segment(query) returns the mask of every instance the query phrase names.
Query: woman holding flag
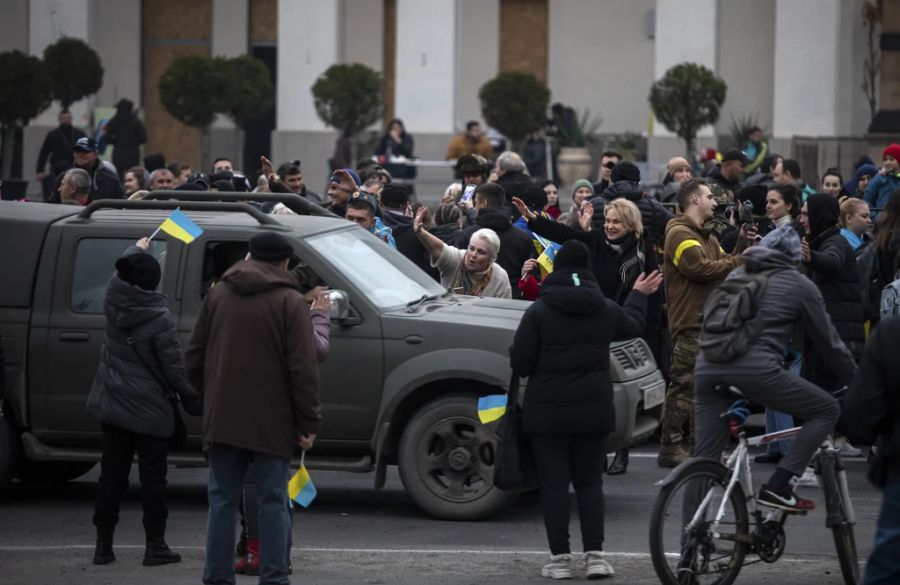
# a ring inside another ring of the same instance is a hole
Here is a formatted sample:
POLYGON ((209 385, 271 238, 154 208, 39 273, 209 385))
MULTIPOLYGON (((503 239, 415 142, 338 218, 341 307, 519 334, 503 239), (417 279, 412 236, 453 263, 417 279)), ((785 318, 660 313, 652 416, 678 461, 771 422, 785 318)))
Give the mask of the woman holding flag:
POLYGON ((522 413, 522 431, 530 441, 551 557, 542 570, 542 576, 557 579, 572 578, 572 558, 568 530, 569 508, 569 484, 575 485, 584 550, 584 566, 588 579, 613 575, 613 569, 604 558, 604 511, 602 477, 606 438, 615 428, 615 411, 609 357, 609 343, 636 337, 643 331, 648 296, 656 292, 663 280, 658 271, 639 274, 622 307, 606 298, 593 274, 589 249, 580 241, 568 241, 557 251, 554 271, 545 279, 539 298, 523 315, 510 352, 512 370, 515 375, 529 377, 522 413))
MULTIPOLYGON (((644 235, 644 229, 640 212, 634 203, 624 198, 613 199, 604 206, 604 227, 602 231, 592 230, 593 207, 587 205, 580 219, 583 232, 536 215, 519 198, 513 198, 513 203, 527 220, 529 228, 537 235, 562 244, 571 240, 578 240, 586 244, 591 251, 594 275, 604 295, 620 306, 624 305, 639 276, 658 269, 659 263, 655 248, 644 235)), ((660 363, 662 340, 662 290, 649 296, 644 329, 640 336, 648 343, 656 361, 660 363)), ((628 463, 628 449, 619 450, 608 470, 609 475, 625 474, 628 463)), ((527 263, 523 270, 523 279, 536 280, 530 274, 524 276, 527 263)), ((528 272, 532 271, 535 263, 531 263, 528 272)))

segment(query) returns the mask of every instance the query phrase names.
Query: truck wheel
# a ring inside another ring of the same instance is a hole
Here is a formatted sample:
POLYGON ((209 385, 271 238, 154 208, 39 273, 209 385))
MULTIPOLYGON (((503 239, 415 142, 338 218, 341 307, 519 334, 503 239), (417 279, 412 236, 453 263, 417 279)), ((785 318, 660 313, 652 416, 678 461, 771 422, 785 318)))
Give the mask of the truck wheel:
POLYGON ((8 414, 0 414, 0 491, 9 484, 13 477, 20 448, 17 430, 13 421, 8 414))
POLYGON ((448 397, 433 402, 422 408, 410 421, 403 432, 399 448, 398 464, 400 476, 407 492, 420 507, 437 518, 451 520, 476 520, 488 518, 514 501, 516 495, 499 490, 493 486, 493 470, 496 439, 493 432, 479 422, 476 412, 476 399, 472 397, 448 397))
POLYGON ((64 483, 77 478, 89 471, 95 466, 97 462, 69 461, 33 461, 23 455, 15 471, 16 478, 25 483, 46 484, 64 483))

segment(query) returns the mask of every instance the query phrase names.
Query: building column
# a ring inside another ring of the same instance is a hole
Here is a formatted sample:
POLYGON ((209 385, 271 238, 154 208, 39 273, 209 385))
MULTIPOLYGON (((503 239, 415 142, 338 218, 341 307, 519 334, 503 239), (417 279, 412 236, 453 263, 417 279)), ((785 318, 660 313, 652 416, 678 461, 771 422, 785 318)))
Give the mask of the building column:
POLYGON ((395 103, 395 115, 403 119, 407 130, 414 134, 451 133, 455 130, 456 114, 456 90, 458 83, 457 47, 459 43, 457 0, 397 0, 395 103))
MULTIPOLYGON (((657 0, 655 20, 655 47, 654 80, 660 80, 669 69, 676 65, 687 62, 704 66, 717 73, 718 23, 718 0, 694 0, 687 2, 676 0, 657 0)), ((652 161, 664 161, 672 157, 685 155, 683 141, 659 122, 654 122, 652 135, 648 140, 648 159, 652 161)), ((713 126, 706 126, 697 133, 697 148, 711 142, 715 143, 715 132, 713 126)))
POLYGON ((343 61, 342 40, 341 36, 343 5, 342 0, 278 0, 278 10, 276 116, 276 129, 272 135, 272 153, 275 164, 288 160, 301 159, 305 182, 313 192, 322 193, 329 175, 328 160, 332 155, 337 133, 322 122, 316 113, 311 88, 319 76, 330 66, 343 61))
POLYGON ((328 128, 321 122, 316 113, 310 88, 318 77, 330 66, 341 61, 341 0, 283 0, 278 2, 278 50, 277 127, 279 131, 324 131, 328 128))
MULTIPOLYGON (((235 57, 247 54, 249 46, 249 0, 212 0, 212 20, 211 53, 212 57, 235 57)), ((224 115, 218 114, 211 127, 210 136, 211 157, 215 158, 221 156, 229 157, 233 162, 234 168, 241 169, 243 153, 239 152, 238 138, 235 125, 231 119, 224 115)))
POLYGON ((777 0, 775 20, 775 44, 773 137, 789 139, 794 136, 833 136, 837 134, 838 104, 836 87, 844 81, 838 78, 839 60, 837 39, 841 26, 841 0, 777 0))

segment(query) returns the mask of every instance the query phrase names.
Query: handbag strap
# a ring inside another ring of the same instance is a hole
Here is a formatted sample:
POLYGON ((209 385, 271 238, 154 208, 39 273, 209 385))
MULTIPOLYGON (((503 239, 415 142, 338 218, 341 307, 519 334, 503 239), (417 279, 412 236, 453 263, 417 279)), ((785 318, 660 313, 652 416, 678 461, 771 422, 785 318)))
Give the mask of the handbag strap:
POLYGON ((520 388, 520 377, 516 372, 512 372, 507 395, 507 404, 512 406, 514 408, 518 408, 518 400, 520 388))
MULTIPOLYGON (((179 398, 176 392, 170 389, 170 385, 161 377, 150 363, 145 359, 131 335, 131 330, 125 330, 125 336, 124 340, 127 345, 132 348, 136 356, 141 363, 150 373, 163 390, 167 398, 175 405, 179 398)), ((154 361, 158 362, 154 356, 154 361)))

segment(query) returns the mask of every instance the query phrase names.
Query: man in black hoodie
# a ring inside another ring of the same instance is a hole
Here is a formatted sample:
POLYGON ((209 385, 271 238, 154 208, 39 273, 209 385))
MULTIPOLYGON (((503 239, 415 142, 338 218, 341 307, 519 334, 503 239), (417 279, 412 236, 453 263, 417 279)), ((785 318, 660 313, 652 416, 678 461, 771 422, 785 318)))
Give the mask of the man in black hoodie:
POLYGON ((90 200, 107 199, 124 199, 124 191, 118 175, 99 158, 97 142, 92 138, 84 137, 76 141, 72 148, 74 161, 76 167, 88 172, 92 179, 90 194, 90 200))
MULTIPOLYGON (((802 244, 803 261, 808 267, 809 278, 816 284, 823 296, 828 314, 842 340, 856 358, 860 356, 865 345, 864 312, 863 297, 860 289, 858 267, 854 251, 846 239, 842 236, 838 225, 839 205, 834 197, 824 194, 815 194, 803 205, 808 214, 809 234, 802 244)), ((811 348, 804 352, 803 376, 826 389, 834 389, 837 382, 829 360, 815 349, 808 334, 805 347, 811 348)))
POLYGON ((41 183, 45 201, 52 192, 53 181, 56 177, 52 176, 47 180, 47 175, 45 171, 47 163, 53 168, 59 163, 67 163, 66 169, 73 165, 72 145, 79 139, 85 136, 84 132, 72 125, 72 113, 67 110, 61 110, 58 117, 59 126, 47 133, 39 153, 37 163, 37 180, 41 183))
POLYGON ((478 229, 487 228, 494 230, 500 238, 501 244, 496 262, 508 273, 514 298, 520 298, 517 283, 525 261, 535 256, 536 250, 528 233, 512 225, 510 214, 506 205, 506 193, 500 185, 493 183, 487 183, 477 188, 475 194, 475 205, 477 216, 474 224, 461 231, 453 246, 462 249, 467 249, 471 237, 478 229))
POLYGON ((380 199, 382 214, 382 220, 385 226, 391 228, 396 245, 396 249, 427 273, 434 277, 439 277, 439 272, 430 264, 430 256, 413 230, 413 217, 410 211, 409 188, 404 185, 389 183, 382 188, 380 199))
POLYGON ((605 204, 617 198, 623 197, 636 204, 641 213, 644 232, 650 243, 661 245, 665 239, 665 226, 674 216, 653 197, 642 192, 639 185, 641 178, 640 171, 636 165, 629 161, 623 161, 616 164, 613 168, 610 175, 611 185, 601 194, 595 195, 591 200, 594 211, 592 222, 592 229, 603 230, 605 204))

